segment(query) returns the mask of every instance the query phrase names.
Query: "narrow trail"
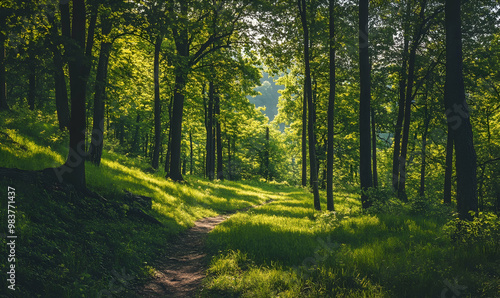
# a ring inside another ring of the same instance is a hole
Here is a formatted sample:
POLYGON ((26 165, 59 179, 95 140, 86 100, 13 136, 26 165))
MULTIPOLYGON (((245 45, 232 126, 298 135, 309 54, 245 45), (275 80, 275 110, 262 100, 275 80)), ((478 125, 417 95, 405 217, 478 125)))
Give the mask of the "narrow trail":
POLYGON ((248 207, 234 211, 230 213, 198 220, 193 227, 182 233, 173 241, 166 251, 164 259, 158 261, 155 276, 137 291, 137 295, 141 297, 194 297, 201 284, 202 279, 205 277, 205 271, 209 260, 206 252, 205 241, 208 233, 221 223, 237 212, 241 212, 270 203, 274 200, 269 200, 261 204, 248 207))

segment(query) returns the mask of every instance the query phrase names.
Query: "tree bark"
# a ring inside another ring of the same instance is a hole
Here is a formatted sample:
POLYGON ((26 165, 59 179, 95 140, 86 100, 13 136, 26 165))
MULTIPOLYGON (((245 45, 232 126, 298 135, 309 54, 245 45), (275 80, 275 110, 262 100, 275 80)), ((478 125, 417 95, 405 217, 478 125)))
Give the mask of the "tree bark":
POLYGON ((422 134, 422 157, 420 179, 420 184, 419 195, 422 197, 426 196, 425 195, 425 185, 426 163, 426 152, 427 140, 428 130, 431 118, 428 111, 427 104, 424 108, 424 130, 422 134))
POLYGON ((222 180, 224 179, 223 174, 223 159, 222 138, 221 133, 220 112, 220 98, 219 94, 215 94, 215 99, 214 108, 216 117, 215 118, 216 141, 217 145, 217 179, 222 180))
MULTIPOLYGON (((104 130, 104 121, 105 105, 106 91, 108 67, 109 57, 112 46, 112 43, 108 41, 103 41, 101 44, 97 69, 94 96, 93 126, 92 133, 92 137, 89 151, 90 157, 90 161, 94 164, 98 166, 100 165, 103 150, 104 130)), ((105 38, 110 34, 112 27, 112 22, 105 17, 101 17, 102 34, 105 38)))
MULTIPOLYGON (((167 175, 168 176, 170 168, 171 147, 171 130, 169 130, 167 140, 167 150, 165 158, 165 172, 167 175)), ((172 110, 173 102, 173 98, 171 98, 168 108, 169 121, 171 121, 172 117, 172 110)))
POLYGON ((371 155, 370 132, 370 103, 371 99, 370 82, 370 70, 369 51, 368 28, 368 12, 369 0, 360 0, 359 5, 359 53, 360 75, 360 103, 359 118, 360 140, 360 181, 362 193, 361 198, 363 208, 366 208, 370 207, 372 203, 370 198, 366 195, 365 191, 372 187, 371 155))
POLYGON ((371 109, 371 119, 372 139, 372 152, 373 172, 373 186, 378 189, 378 180, 377 159, 377 145, 376 147, 377 142, 376 127, 375 115, 373 107, 371 109))
POLYGON ((336 78, 335 75, 336 68, 335 67, 335 31, 334 14, 335 0, 329 0, 329 88, 330 86, 329 94, 329 98, 327 116, 328 125, 327 138, 327 158, 326 181, 327 203, 327 210, 334 211, 333 188, 333 177, 334 155, 334 116, 336 78))
POLYGON ((159 163, 159 156, 161 144, 161 113, 160 96, 159 73, 159 57, 161 49, 161 45, 163 40, 163 35, 159 34, 156 39, 155 43, 154 56, 154 121, 155 141, 153 154, 152 165, 152 169, 158 169, 159 163))
POLYGON ((314 124, 314 110, 312 96, 312 91, 310 70, 310 66, 309 59, 310 61, 309 48, 309 30, 307 20, 307 9, 306 0, 298 0, 299 10, 301 20, 303 29, 303 38, 304 56, 305 72, 304 95, 304 100, 307 100, 307 107, 309 111, 308 116, 308 120, 309 150, 310 176, 314 199, 314 208, 317 210, 321 210, 318 186, 318 173, 316 163, 315 141, 314 124))
POLYGON ((460 10, 461 12, 461 0, 446 0, 445 9, 446 49, 446 72, 445 95, 445 105, 448 123, 452 129, 450 131, 453 138, 455 148, 457 183, 457 205, 460 218, 465 219, 472 220, 473 216, 469 212, 478 212, 477 175, 477 158, 473 143, 473 134, 469 110, 466 102, 463 75, 462 42, 461 21, 460 10))
MULTIPOLYGON (((444 189, 444 203, 447 204, 451 204, 451 196, 452 182, 453 160, 453 152, 454 154, 453 145, 453 139, 450 132, 447 133, 446 156, 445 166, 444 189)), ((448 131, 451 129, 448 125, 448 131)))
POLYGON ((190 175, 193 175, 193 147, 192 134, 192 130, 190 130, 189 133, 190 150, 190 175))
POLYGON ((264 157, 264 168, 265 172, 264 175, 266 180, 269 181, 270 179, 270 165, 269 160, 270 154, 269 131, 269 127, 266 127, 266 139, 264 157))
POLYGON ((87 76, 85 76, 85 51, 86 13, 85 0, 73 0, 72 36, 73 44, 69 45, 68 52, 71 58, 69 62, 70 87, 71 93, 71 118, 69 128, 70 139, 69 146, 69 154, 64 165, 56 169, 56 174, 60 180, 73 185, 78 189, 86 189, 85 170, 85 156, 86 158, 85 145, 86 114, 85 105, 87 76))
POLYGON ((213 133, 214 133, 213 127, 214 117, 213 118, 214 110, 214 85, 213 81, 209 81, 209 85, 208 102, 206 106, 206 115, 207 119, 206 124, 206 132, 207 136, 206 141, 206 176, 210 179, 208 180, 213 180, 215 175, 215 156, 214 137, 213 133))
POLYGON ((181 152, 182 130, 183 112, 185 93, 185 87, 187 80, 189 62, 189 40, 187 24, 188 8, 186 3, 181 1, 180 3, 181 17, 179 21, 180 31, 178 35, 174 36, 177 53, 179 60, 174 68, 175 78, 173 103, 172 112, 172 116, 170 120, 171 138, 170 144, 171 150, 169 177, 174 181, 183 181, 181 170, 181 152))
POLYGON ((404 38, 403 61, 401 70, 400 74, 399 85, 399 92, 398 111, 397 122, 395 127, 394 146, 393 156, 392 181, 392 187, 394 191, 398 191, 399 177, 400 157, 401 139, 401 135, 404 117, 405 109, 405 97, 407 74, 407 56, 409 45, 409 41, 405 34, 404 38))
POLYGON ((63 68, 63 62, 62 55, 58 47, 61 42, 60 40, 61 38, 58 31, 55 21, 55 17, 49 17, 50 31, 52 39, 50 43, 50 47, 53 55, 54 72, 53 75, 55 87, 55 94, 56 108, 59 126, 59 130, 63 130, 69 126, 69 114, 68 97, 65 76, 63 68))

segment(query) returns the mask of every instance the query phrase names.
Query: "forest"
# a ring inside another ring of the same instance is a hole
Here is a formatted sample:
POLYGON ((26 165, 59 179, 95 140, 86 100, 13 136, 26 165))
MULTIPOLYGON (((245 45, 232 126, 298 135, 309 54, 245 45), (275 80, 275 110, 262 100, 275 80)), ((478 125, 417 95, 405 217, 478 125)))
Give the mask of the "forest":
POLYGON ((0 9, 0 235, 2 245, 0 297, 500 297, 500 1, 496 0, 67 0, 1 0, 0 9))

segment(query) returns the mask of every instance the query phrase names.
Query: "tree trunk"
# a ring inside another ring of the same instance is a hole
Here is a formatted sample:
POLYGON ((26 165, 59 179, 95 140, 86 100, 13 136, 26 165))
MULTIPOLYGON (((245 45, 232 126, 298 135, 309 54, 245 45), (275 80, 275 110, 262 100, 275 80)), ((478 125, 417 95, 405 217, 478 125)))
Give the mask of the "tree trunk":
POLYGON ((269 127, 266 127, 266 139, 264 157, 264 171, 265 171, 264 175, 266 180, 269 181, 270 179, 270 168, 269 158, 270 154, 269 149, 270 151, 269 134, 269 127))
MULTIPOLYGON (((408 29, 404 29, 403 33, 404 37, 404 45, 402 55, 402 67, 400 72, 399 83, 399 90, 398 111, 397 122, 395 127, 394 144, 393 158, 392 173, 392 188, 396 193, 398 189, 399 179, 400 157, 401 135, 404 117, 405 109, 405 98, 407 75, 407 69, 409 44, 409 40, 407 36, 408 29)), ((408 20, 410 13, 410 6, 407 2, 406 7, 406 17, 408 20)))
POLYGON ((312 96, 312 91, 310 70, 309 59, 310 61, 309 48, 309 33, 307 19, 307 9, 306 0, 298 0, 299 9, 303 30, 303 38, 304 56, 305 72, 304 95, 304 100, 307 100, 307 107, 309 111, 308 116, 308 120, 309 150, 310 174, 311 183, 314 197, 314 208, 317 210, 321 210, 318 186, 318 174, 316 162, 315 142, 314 123, 314 110, 312 96))
POLYGON ((180 23, 180 30, 179 34, 175 36, 175 43, 177 52, 178 60, 174 68, 175 79, 173 105, 172 106, 172 116, 170 120, 171 138, 170 143, 171 151, 169 177, 174 181, 183 181, 181 170, 181 152, 182 130, 183 112, 185 93, 185 87, 187 80, 189 61, 189 41, 187 21, 188 9, 186 2, 180 2, 181 17, 179 21, 180 23))
MULTIPOLYGON (((165 172, 167 175, 168 176, 170 168, 171 147, 171 131, 169 128, 167 139, 167 151, 165 157, 165 169, 164 167, 165 172)), ((172 118, 172 114, 173 98, 171 98, 168 108, 169 122, 172 118)))
POLYGON ((368 29, 368 12, 369 0, 360 0, 359 5, 359 47, 360 81, 360 103, 359 118, 360 140, 360 181, 362 193, 361 198, 363 208, 368 208, 372 204, 371 200, 364 191, 368 190, 372 185, 371 156, 370 131, 370 103, 371 99, 370 82, 370 69, 369 52, 368 29))
POLYGON ((71 117, 69 131, 70 136, 69 149, 69 154, 64 165, 56 169, 56 174, 60 181, 72 184, 79 189, 86 189, 85 170, 85 158, 86 154, 85 149, 86 112, 85 108, 86 90, 87 76, 85 76, 85 51, 86 13, 85 0, 73 0, 72 40, 73 44, 69 46, 68 52, 71 58, 69 62, 70 87, 71 93, 71 117))
POLYGON ((228 180, 232 181, 232 174, 231 153, 231 137, 229 136, 227 137, 228 145, 228 176, 228 180))
POLYGON ((326 181, 327 203, 327 210, 334 211, 333 188, 333 176, 334 154, 334 114, 336 78, 335 75, 335 33, 334 14, 335 0, 329 0, 329 88, 330 86, 329 94, 329 98, 327 116, 328 125, 327 138, 327 158, 326 181))
POLYGON ((418 46, 414 38, 410 53, 408 69, 408 76, 406 93, 405 98, 405 107, 404 122, 402 138, 401 151, 399 159, 399 169, 398 192, 398 196, 402 201, 407 201, 406 190, 405 192, 406 172, 406 161, 408 145, 410 131, 409 131, 411 119, 411 114, 412 94, 414 78, 414 70, 415 66, 416 50, 418 46))
MULTIPOLYGON (((5 47, 6 37, 2 30, 0 30, 0 111, 9 109, 7 102, 6 78, 5 51, 5 47)), ((0 10, 0 28, 6 28, 6 13, 7 15, 6 8, 1 7, 0 10)))
POLYGON ((461 8, 461 4, 460 0, 446 0, 445 9, 446 49, 446 68, 445 101, 446 112, 449 125, 452 129, 450 131, 454 142, 456 158, 455 162, 457 178, 457 205, 460 218, 465 219, 472 220, 473 216, 469 212, 478 212, 477 177, 477 158, 473 143, 473 134, 469 111, 466 101, 463 77, 462 43, 461 20, 460 12, 461 8))
POLYGON ((152 169, 158 169, 159 163, 159 156, 161 144, 161 119, 160 96, 159 73, 159 55, 161 50, 161 46, 163 39, 163 35, 159 34, 155 42, 154 57, 154 123, 155 139, 153 156, 152 163, 152 169))
POLYGON ((190 129, 189 134, 190 150, 190 175, 193 175, 193 145, 192 136, 192 132, 190 129))
POLYGON ((224 179, 223 174, 223 159, 222 138, 221 133, 220 112, 220 98, 219 94, 215 94, 215 101, 214 106, 216 118, 215 116, 215 122, 216 137, 217 149, 217 179, 222 180, 224 179))
POLYGON ((407 150, 409 138, 411 118, 411 106, 413 99, 413 92, 416 52, 420 43, 420 39, 423 33, 422 28, 424 24, 425 11, 427 2, 423 0, 419 15, 420 23, 419 28, 415 30, 410 51, 408 69, 408 73, 407 86, 405 100, 405 112, 404 119, 403 136, 399 164, 398 196, 402 201, 407 201, 407 197, 405 189, 406 181, 406 166, 407 150))
POLYGON ((302 137, 301 141, 302 149, 302 173, 301 177, 302 177, 301 183, 304 188, 307 184, 307 101, 305 87, 304 88, 303 98, 302 113, 302 137))
MULTIPOLYGON (((92 133, 92 138, 89 151, 90 157, 90 161, 94 164, 98 166, 100 165, 103 150, 104 130, 104 121, 105 103, 106 93, 107 77, 109 57, 112 46, 112 42, 103 42, 101 44, 97 69, 94 96, 93 126, 92 133)), ((105 17, 101 18, 102 34, 105 38, 110 34, 112 27, 112 22, 105 17)))
POLYGON ((55 94, 56 108, 59 126, 60 130, 63 130, 69 126, 69 114, 68 97, 65 76, 63 68, 63 64, 62 55, 58 47, 60 43, 60 38, 58 30, 55 21, 54 17, 49 17, 49 22, 51 27, 50 32, 52 36, 52 40, 50 43, 50 47, 53 55, 54 71, 53 75, 55 87, 55 94))
MULTIPOLYGON (((447 204, 451 204, 451 196, 452 182, 453 160, 453 152, 454 154, 453 145, 453 140, 451 134, 451 132, 447 133, 446 157, 445 167, 444 188, 444 203, 447 204)), ((448 131, 451 129, 448 125, 448 131)))
POLYGON ((425 117, 424 120, 424 130, 422 134, 422 157, 420 179, 420 186, 419 195, 422 197, 426 196, 425 195, 425 185, 426 163, 426 150, 427 140, 428 130, 431 118, 430 117, 428 111, 427 104, 424 108, 425 117))
POLYGON ((372 151, 373 171, 373 186, 378 189, 378 179, 377 160, 377 148, 376 143, 377 145, 376 125, 374 109, 372 107, 371 110, 371 119, 372 139, 372 151))
POLYGON ((208 104, 206 106, 206 118, 207 116, 206 125, 206 132, 207 136, 206 141, 206 176, 210 179, 208 180, 213 180, 215 175, 215 151, 214 144, 213 125, 214 119, 213 121, 214 107, 213 109, 214 103, 214 86, 213 81, 210 81, 209 84, 208 104))

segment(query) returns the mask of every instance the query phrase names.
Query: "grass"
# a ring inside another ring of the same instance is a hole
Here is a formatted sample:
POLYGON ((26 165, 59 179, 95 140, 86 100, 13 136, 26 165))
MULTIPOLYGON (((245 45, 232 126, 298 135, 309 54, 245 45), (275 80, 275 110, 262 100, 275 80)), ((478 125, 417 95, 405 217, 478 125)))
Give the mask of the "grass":
MULTIPOLYGON (((162 173, 146 173, 148 165, 140 160, 104 151, 101 167, 86 164, 86 177, 88 187, 116 204, 110 205, 89 197, 83 197, 72 189, 57 186, 48 190, 35 183, 27 183, 11 179, 0 180, 0 189, 6 190, 8 186, 16 188, 16 213, 15 234, 19 236, 16 251, 16 291, 9 293, 19 297, 95 297, 101 294, 113 293, 123 295, 132 287, 154 271, 154 264, 174 236, 191 226, 199 219, 262 203, 270 198, 270 193, 260 191, 260 183, 251 183, 222 181, 210 182, 204 179, 187 176, 184 184, 174 183, 164 178, 162 173), (153 198, 152 209, 146 212, 160 221, 162 226, 144 222, 128 214, 131 207, 123 200, 124 190, 153 198), (117 281, 125 281, 125 286, 117 281)), ((2 117, 0 121, 0 167, 17 168, 27 170, 38 170, 63 164, 67 151, 67 133, 59 132, 53 118, 34 113, 23 115, 14 111, 7 117, 2 117)), ((0 217, 7 227, 6 200, 1 201, 0 217)), ((7 272, 7 255, 2 255, 0 271, 7 272)), ((7 288, 7 281, 2 277, 0 284, 1 289, 7 288)), ((2 246, 6 245, 6 238, 2 237, 2 246)), ((7 232, 5 227, 0 232, 7 232)))
MULTIPOLYGON (((9 179, 0 181, 0 190, 12 185, 16 190, 16 233, 19 237, 16 248, 16 291, 8 293, 18 297, 62 297, 133 296, 133 287, 155 271, 155 263, 174 237, 200 219, 272 200, 269 204, 234 215, 210 233, 207 243, 213 257, 200 293, 201 297, 452 297, 452 288, 460 291, 461 297, 500 297, 500 224, 496 215, 484 214, 475 223, 465 224, 455 220, 452 211, 427 199, 413 199, 407 205, 383 196, 383 200, 368 211, 361 210, 358 194, 346 188, 335 193, 336 213, 313 211, 311 194, 305 190, 281 184, 268 184, 256 181, 222 182, 187 176, 186 184, 178 184, 165 179, 163 173, 148 173, 148 165, 139 158, 129 158, 111 151, 105 151, 100 168, 87 164, 86 175, 88 187, 116 204, 110 205, 90 197, 83 197, 72 189, 59 186, 47 189, 36 184, 9 179), (153 198, 152 210, 145 211, 160 221, 162 226, 144 222, 130 214, 130 207, 123 199, 124 190, 153 198)), ((14 111, 0 116, 0 167, 13 167, 28 170, 36 170, 61 165, 67 153, 67 133, 59 132, 54 118, 30 111, 26 116, 14 111)), ((0 219, 6 221, 6 200, 1 200, 0 219)), ((7 256, 3 253, 0 271, 7 272, 7 256)), ((2 289, 7 287, 7 279, 1 278, 0 285, 2 289)), ((6 238, 1 238, 2 246, 6 244, 6 238)))
POLYGON ((500 242, 498 217, 491 215, 482 228, 488 234, 472 245, 472 238, 480 236, 467 232, 467 242, 455 239, 453 215, 449 209, 441 207, 422 209, 422 203, 417 200, 408 205, 391 202, 390 212, 379 207, 368 212, 362 211, 355 196, 345 193, 336 193, 336 213, 312 211, 312 198, 310 194, 290 188, 281 190, 280 200, 242 214, 237 214, 217 227, 210 233, 208 241, 213 258, 200 295, 205 297, 452 297, 452 288, 460 290, 462 297, 500 297, 500 242))

